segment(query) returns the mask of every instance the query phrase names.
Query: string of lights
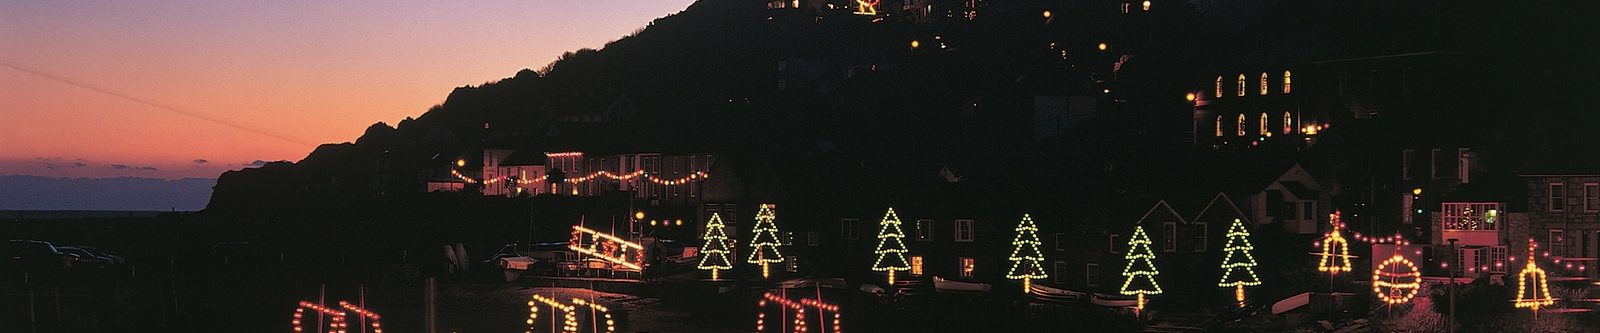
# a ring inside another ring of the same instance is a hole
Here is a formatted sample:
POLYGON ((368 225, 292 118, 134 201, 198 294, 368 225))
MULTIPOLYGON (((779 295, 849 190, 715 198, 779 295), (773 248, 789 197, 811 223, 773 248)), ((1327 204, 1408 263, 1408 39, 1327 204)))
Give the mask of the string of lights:
POLYGON ((304 328, 302 325, 306 309, 310 309, 319 313, 330 317, 330 321, 328 325, 328 333, 346 333, 347 325, 345 319, 346 313, 338 310, 307 301, 300 301, 294 313, 291 321, 293 332, 304 332, 304 328))
POLYGON ((778 229, 775 224, 775 215, 770 204, 761 204, 756 217, 756 223, 753 228, 752 249, 750 256, 747 260, 748 263, 760 265, 763 279, 769 277, 769 265, 773 263, 779 263, 784 261, 783 254, 778 250, 781 243, 777 235, 778 229))
MULTIPOLYGON (((775 303, 784 308, 796 311, 796 317, 793 322, 793 330, 788 332, 802 333, 807 331, 807 326, 805 314, 808 307, 816 309, 819 315, 826 316, 827 313, 832 313, 832 329, 830 333, 840 333, 842 328, 841 323, 841 316, 837 305, 823 302, 817 299, 806 298, 797 302, 786 298, 777 293, 767 292, 758 302, 758 306, 764 309, 770 303, 775 303)), ((765 311, 758 311, 756 322, 756 332, 764 332, 766 328, 765 311)))
POLYGON ((1421 282, 1421 273, 1414 263, 1398 254, 1396 253, 1374 268, 1372 280, 1373 291, 1379 300, 1391 305, 1406 303, 1413 299, 1420 290, 1421 282))
POLYGON ((1137 295, 1136 313, 1142 311, 1146 303, 1146 295, 1155 295, 1163 293, 1162 289, 1156 279, 1160 273, 1153 262, 1155 255, 1148 246, 1152 243, 1142 226, 1136 226, 1135 231, 1128 241, 1129 249, 1124 259, 1129 260, 1121 275, 1126 278, 1119 291, 1123 295, 1137 295), (1129 288, 1136 278, 1141 278, 1148 286, 1142 285, 1133 289, 1129 288))
POLYGON ((1235 288, 1236 301, 1240 307, 1244 307, 1244 286, 1256 286, 1261 284, 1260 280, 1253 268, 1258 265, 1252 254, 1253 246, 1248 239, 1250 234, 1240 219, 1234 219, 1227 234, 1228 240, 1224 247, 1226 254, 1221 266, 1224 272, 1218 284, 1219 287, 1231 287, 1235 288), (1235 254, 1241 254, 1240 259, 1235 261, 1235 254))
MULTIPOLYGON (((581 184, 600 179, 615 181, 630 181, 636 179, 642 179, 659 185, 672 186, 684 185, 694 182, 710 179, 709 173, 697 171, 685 176, 674 178, 662 178, 641 170, 625 174, 615 174, 605 170, 601 170, 583 176, 562 180, 568 184, 581 184)), ((451 169, 451 175, 469 184, 481 183, 487 185, 496 184, 503 181, 514 181, 509 177, 498 177, 487 179, 477 179, 461 173, 457 170, 451 169)), ((545 183, 549 178, 548 174, 528 179, 517 179, 513 180, 520 185, 545 183)))
POLYGON ((704 243, 701 247, 701 260, 696 267, 701 270, 710 270, 712 274, 712 280, 717 280, 719 271, 733 268, 728 257, 728 251, 727 237, 724 230, 725 226, 719 214, 713 213, 707 224, 705 234, 703 235, 704 243))
POLYGON ((354 313, 369 320, 369 326, 373 329, 372 333, 381 333, 383 332, 380 321, 380 316, 376 313, 364 308, 355 305, 343 300, 342 300, 337 304, 346 310, 354 313))
POLYGON ((889 208, 880 224, 881 228, 877 237, 879 241, 874 251, 878 256, 872 268, 875 271, 886 271, 888 275, 888 285, 894 285, 895 271, 908 271, 911 267, 904 255, 908 251, 903 240, 905 235, 900 226, 901 222, 893 208, 889 208), (890 258, 886 263, 885 258, 890 258))
POLYGON ((1031 291, 1031 280, 1049 277, 1040 263, 1045 259, 1038 247, 1041 243, 1037 235, 1038 228, 1029 214, 1025 214, 1015 229, 1016 233, 1012 244, 1014 248, 1009 260, 1014 264, 1007 273, 1006 279, 1023 280, 1023 290, 1026 294, 1031 291))
MULTIPOLYGON (((1530 308, 1536 316, 1540 307, 1553 305, 1555 300, 1550 293, 1545 272, 1537 266, 1536 261, 1530 257, 1524 269, 1518 275, 1518 289, 1514 301, 1514 306, 1518 308, 1530 308), (1537 284, 1532 285, 1536 288, 1529 292, 1530 281, 1537 279, 1537 284)), ((1529 255, 1534 254, 1538 244, 1530 237, 1528 251, 1529 255)))

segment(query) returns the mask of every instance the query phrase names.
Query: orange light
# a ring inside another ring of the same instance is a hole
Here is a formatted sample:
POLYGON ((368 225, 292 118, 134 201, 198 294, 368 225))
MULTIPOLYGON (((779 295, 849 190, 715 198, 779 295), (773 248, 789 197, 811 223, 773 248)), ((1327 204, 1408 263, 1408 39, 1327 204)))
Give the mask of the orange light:
POLYGON ((643 220, 645 216, 643 211, 638 211, 634 214, 634 218, 637 220, 643 220))
POLYGON ((1045 10, 1044 12, 1043 10, 1042 16, 1047 19, 1051 18, 1052 16, 1052 15, 1051 11, 1047 10, 1045 10))
POLYGON ((460 167, 464 167, 465 163, 464 159, 458 159, 456 162, 457 166, 460 167))
POLYGON ((914 49, 919 47, 920 46, 920 42, 916 40, 912 40, 910 43, 911 48, 913 48, 914 49))
POLYGON ((1197 98, 1196 94, 1192 92, 1188 93, 1187 93, 1185 97, 1186 101, 1195 101, 1197 98))
POLYGON ((1152 3, 1148 0, 1144 0, 1142 4, 1142 9, 1145 11, 1149 11, 1152 3))
POLYGON ((1103 42, 1101 43, 1099 43, 1097 47, 1099 51, 1104 51, 1108 49, 1108 44, 1103 42))

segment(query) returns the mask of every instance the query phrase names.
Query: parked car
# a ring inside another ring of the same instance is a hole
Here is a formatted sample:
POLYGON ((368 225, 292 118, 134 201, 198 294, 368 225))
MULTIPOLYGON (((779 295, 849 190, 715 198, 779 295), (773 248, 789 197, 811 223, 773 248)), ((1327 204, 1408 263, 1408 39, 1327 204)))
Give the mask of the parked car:
POLYGON ((111 260, 116 264, 125 264, 126 260, 122 256, 115 255, 95 247, 80 245, 75 245, 71 246, 87 251, 92 254, 101 257, 107 258, 111 260))
POLYGON ((31 270, 58 270, 64 268, 71 267, 73 256, 61 253, 50 242, 31 240, 11 240, 6 242, 2 252, 7 261, 8 266, 14 266, 31 270))
POLYGON ((70 256, 75 266, 87 265, 95 267, 104 268, 116 264, 116 261, 110 258, 97 255, 87 250, 78 247, 68 246, 55 247, 60 252, 70 256))

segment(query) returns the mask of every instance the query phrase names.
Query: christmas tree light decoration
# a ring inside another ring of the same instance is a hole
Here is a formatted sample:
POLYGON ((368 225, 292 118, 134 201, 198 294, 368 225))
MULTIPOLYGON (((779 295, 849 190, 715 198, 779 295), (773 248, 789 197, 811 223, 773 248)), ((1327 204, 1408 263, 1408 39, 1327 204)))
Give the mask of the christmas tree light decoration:
POLYGON ((1014 263, 1005 278, 1016 280, 1023 280, 1023 293, 1030 292, 1032 279, 1048 278, 1048 276, 1040 263, 1045 259, 1038 247, 1041 243, 1037 235, 1038 230, 1030 215, 1025 214, 1015 229, 1017 233, 1013 241, 1014 250, 1008 259, 1014 263))
POLYGON ((310 309, 319 313, 330 317, 327 333, 345 333, 347 326, 345 319, 346 313, 338 310, 307 301, 300 301, 292 316, 291 324, 294 332, 304 332, 302 321, 305 314, 305 310, 310 309))
POLYGON ((357 315, 370 321, 368 326, 373 329, 372 333, 382 333, 383 331, 381 327, 380 319, 381 319, 379 315, 369 310, 355 305, 341 299, 338 304, 341 307, 350 312, 356 313, 357 315))
MULTIPOLYGON (((563 312, 564 316, 564 322, 560 332, 576 333, 578 329, 578 323, 576 317, 576 306, 563 303, 553 298, 546 297, 535 293, 527 304, 530 310, 529 319, 525 320, 528 327, 525 333, 533 333, 535 330, 534 324, 538 318, 539 304, 551 307, 552 311, 559 310, 563 312)), ((554 331, 554 322, 552 322, 552 331, 554 331)))
POLYGON ((857 4, 857 9, 853 14, 874 16, 877 15, 876 7, 879 3, 879 0, 854 0, 857 4))
POLYGON ((1329 234, 1326 240, 1322 243, 1318 271, 1328 272, 1334 276, 1341 272, 1348 272, 1352 270, 1352 265, 1350 259, 1355 256, 1349 255, 1348 243, 1342 236, 1340 230, 1343 226, 1341 219, 1341 214, 1338 210, 1329 215, 1333 229, 1329 234))
POLYGON ((1160 286, 1156 280, 1156 276, 1160 274, 1153 262, 1155 256, 1149 247, 1151 241, 1141 226, 1136 226, 1135 231, 1128 241, 1129 249, 1124 257, 1129 261, 1121 275, 1126 278, 1120 289, 1120 293, 1124 295, 1137 295, 1136 314, 1142 311, 1146 303, 1146 295, 1157 295, 1163 292, 1160 286), (1140 285, 1134 286, 1135 280, 1141 280, 1140 285))
POLYGON ((905 235, 900 226, 901 222, 892 208, 889 208, 880 224, 881 228, 877 237, 879 241, 874 251, 878 256, 872 268, 875 271, 886 271, 888 275, 888 284, 893 286, 895 271, 905 271, 910 270, 910 266, 904 255, 908 251, 903 241, 905 235))
POLYGON ((1258 265, 1252 254, 1253 246, 1249 240, 1250 233, 1239 218, 1234 220, 1227 233, 1228 240, 1224 248, 1226 254, 1221 266, 1224 271, 1218 286, 1235 288, 1236 301, 1240 307, 1244 307, 1244 286, 1256 286, 1261 283, 1254 269, 1258 265))
POLYGON ((756 223, 753 230, 754 236, 752 240, 752 251, 747 262, 761 266, 763 279, 769 277, 769 264, 783 262, 784 259, 778 247, 782 244, 777 235, 778 229, 775 224, 775 215, 770 204, 761 204, 756 217, 756 223))
POLYGON ((1421 275, 1420 270, 1409 260, 1396 253, 1377 266, 1374 270, 1372 280, 1374 294, 1382 301, 1390 305, 1406 303, 1413 299, 1420 289, 1421 275))
POLYGON ((733 268, 728 255, 729 251, 727 237, 724 230, 725 226, 717 212, 713 214, 707 224, 702 247, 702 258, 697 268, 703 270, 710 270, 712 274, 712 280, 717 280, 719 271, 733 268))
POLYGON ((1545 271, 1538 267, 1532 254, 1537 246, 1533 239, 1529 239, 1529 256, 1526 267, 1518 274, 1518 288, 1514 302, 1514 307, 1531 309, 1537 319, 1538 310, 1542 307, 1553 305, 1555 299, 1551 295, 1549 290, 1545 271), (1537 284, 1533 284, 1533 288, 1529 288, 1530 281, 1537 279, 1537 284))

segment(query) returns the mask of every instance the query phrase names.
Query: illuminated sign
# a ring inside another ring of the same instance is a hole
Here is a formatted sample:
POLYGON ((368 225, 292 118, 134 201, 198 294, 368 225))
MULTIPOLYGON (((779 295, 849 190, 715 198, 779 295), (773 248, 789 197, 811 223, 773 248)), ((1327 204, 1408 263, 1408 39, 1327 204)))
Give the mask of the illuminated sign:
POLYGON ((611 263, 637 270, 643 266, 644 250, 640 244, 628 241, 609 234, 603 233, 574 224, 569 243, 569 249, 605 260, 611 263))

